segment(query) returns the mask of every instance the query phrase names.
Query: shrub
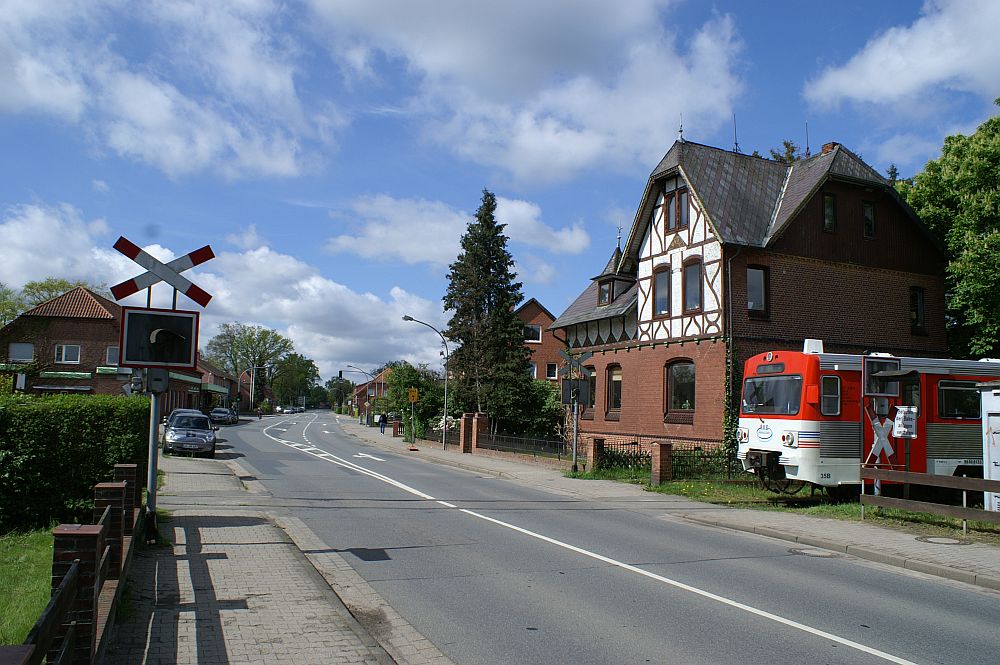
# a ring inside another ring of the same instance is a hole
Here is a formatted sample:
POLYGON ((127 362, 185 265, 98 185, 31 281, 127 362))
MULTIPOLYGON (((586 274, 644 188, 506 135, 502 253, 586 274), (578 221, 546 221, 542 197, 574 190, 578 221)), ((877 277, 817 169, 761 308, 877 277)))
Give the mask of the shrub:
POLYGON ((145 463, 148 437, 149 404, 147 398, 94 395, 69 395, 41 396, 9 395, 0 397, 0 534, 15 528, 26 529, 48 527, 53 521, 70 522, 89 519, 93 504, 93 484, 110 480, 115 463, 145 463))

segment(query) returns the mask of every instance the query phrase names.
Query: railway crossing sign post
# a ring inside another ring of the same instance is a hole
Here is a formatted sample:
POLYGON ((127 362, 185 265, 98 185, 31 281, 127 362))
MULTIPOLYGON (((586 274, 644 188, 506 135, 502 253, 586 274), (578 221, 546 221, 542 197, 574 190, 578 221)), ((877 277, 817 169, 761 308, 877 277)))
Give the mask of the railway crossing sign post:
POLYGON ((560 350, 560 356, 567 361, 567 365, 560 370, 560 375, 565 377, 569 374, 574 373, 588 378, 581 379, 563 378, 564 386, 569 383, 570 401, 573 408, 573 437, 572 470, 575 474, 578 470, 577 458, 578 448, 578 429, 580 396, 585 392, 589 393, 589 378, 591 374, 590 370, 583 366, 583 362, 594 356, 592 352, 583 353, 575 357, 571 355, 564 350, 560 350), (586 387, 581 391, 581 386, 585 381, 586 387))
POLYGON ((156 477, 158 456, 159 396, 168 389, 170 368, 196 369, 197 363, 199 312, 177 311, 177 295, 179 291, 201 306, 206 307, 212 296, 179 273, 215 257, 208 245, 167 263, 163 263, 121 235, 114 245, 115 249, 146 269, 145 273, 112 287, 111 292, 117 301, 147 288, 146 308, 123 307, 119 349, 119 367, 143 368, 145 378, 145 390, 150 396, 150 409, 145 542, 155 542, 158 536, 156 520, 156 477), (171 310, 151 308, 151 287, 161 280, 174 288, 171 310))

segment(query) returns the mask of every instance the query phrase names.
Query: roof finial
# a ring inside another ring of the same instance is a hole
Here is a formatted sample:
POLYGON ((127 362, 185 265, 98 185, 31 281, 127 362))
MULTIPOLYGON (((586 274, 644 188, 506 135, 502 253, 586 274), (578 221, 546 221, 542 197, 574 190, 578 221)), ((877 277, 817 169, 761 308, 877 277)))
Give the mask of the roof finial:
POLYGON ((683 130, 683 115, 684 114, 680 113, 679 125, 678 136, 678 142, 684 143, 683 130))
POLYGON ((805 154, 805 158, 810 158, 811 154, 809 142, 809 138, 808 121, 805 121, 806 143, 805 154))
POLYGON ((738 154, 741 153, 738 141, 737 130, 736 115, 734 111, 733 115, 734 135, 734 152, 738 154))
POLYGON ((617 235, 617 246, 620 251, 621 246, 621 242, 623 227, 620 223, 617 227, 618 232, 617 235))

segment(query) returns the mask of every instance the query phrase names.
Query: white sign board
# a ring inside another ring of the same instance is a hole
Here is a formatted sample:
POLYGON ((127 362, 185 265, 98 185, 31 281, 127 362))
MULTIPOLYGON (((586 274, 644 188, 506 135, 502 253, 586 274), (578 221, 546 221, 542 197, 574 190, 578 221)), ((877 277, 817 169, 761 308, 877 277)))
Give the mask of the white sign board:
POLYGON ((895 416, 892 436, 896 438, 902 438, 917 439, 917 407, 913 406, 896 406, 897 411, 895 416))
MULTIPOLYGON (((1000 413, 990 412, 983 421, 984 429, 983 452, 983 479, 1000 481, 1000 413)), ((985 492, 984 497, 984 505, 986 510, 1000 512, 1000 493, 992 492, 985 492)))

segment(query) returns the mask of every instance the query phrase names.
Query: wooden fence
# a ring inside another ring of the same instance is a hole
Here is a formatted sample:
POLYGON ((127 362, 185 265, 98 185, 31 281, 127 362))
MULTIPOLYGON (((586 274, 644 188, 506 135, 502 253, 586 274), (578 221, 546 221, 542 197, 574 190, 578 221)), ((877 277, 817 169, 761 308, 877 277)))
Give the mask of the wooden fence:
MULTIPOLYGON (((899 471, 861 466, 861 480, 886 481, 907 484, 967 491, 1000 493, 1000 481, 899 471)), ((863 520, 864 516, 864 506, 868 505, 922 512, 968 520, 976 520, 1000 523, 1000 512, 930 502, 868 494, 864 492, 864 483, 861 498, 863 520)))
POLYGON ((108 632, 134 550, 134 536, 142 527, 142 485, 138 465, 120 464, 114 466, 114 481, 94 485, 94 524, 61 524, 53 530, 52 596, 49 603, 21 646, 0 647, 0 665, 37 665, 43 662, 58 664, 93 665, 106 647, 108 632))

